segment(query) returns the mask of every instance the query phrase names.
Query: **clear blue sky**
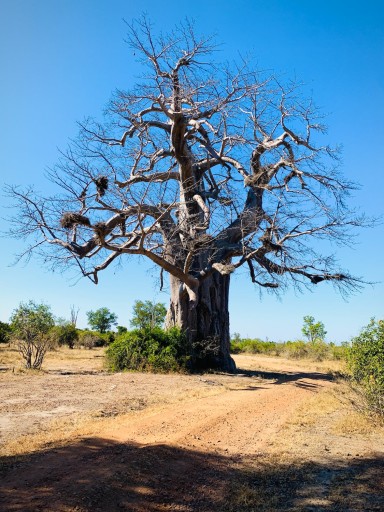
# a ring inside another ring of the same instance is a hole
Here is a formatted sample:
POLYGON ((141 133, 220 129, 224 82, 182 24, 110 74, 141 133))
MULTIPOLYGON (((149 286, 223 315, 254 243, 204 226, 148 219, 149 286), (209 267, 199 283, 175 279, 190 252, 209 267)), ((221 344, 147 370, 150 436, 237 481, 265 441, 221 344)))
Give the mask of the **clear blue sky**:
MULTIPOLYGON (((124 41, 126 31, 123 19, 130 20, 146 11, 157 27, 166 30, 187 16, 195 19, 199 31, 217 34, 217 40, 222 43, 220 59, 231 59, 239 53, 252 52, 260 67, 305 81, 315 100, 328 113, 329 143, 343 143, 344 175, 362 185, 351 202, 372 216, 383 215, 384 168, 383 157, 384 82, 384 3, 378 0, 358 1, 351 0, 299 1, 220 0, 187 2, 143 0, 139 2, 126 0, 0 0, 0 183, 33 184, 42 191, 47 189, 43 171, 58 160, 58 148, 65 148, 69 139, 77 134, 76 120, 100 113, 115 88, 130 88, 140 71, 131 51, 124 41)), ((279 300, 266 294, 260 298, 258 290, 241 274, 233 278, 230 298, 231 330, 242 335, 281 340, 299 337, 303 315, 311 314, 325 323, 329 340, 341 341, 355 335, 371 316, 384 318, 384 226, 379 225, 373 229, 362 232, 355 250, 334 248, 342 265, 356 275, 379 283, 344 301, 329 285, 318 285, 313 292, 296 295, 289 291, 279 300)), ((120 324, 128 325, 133 302, 137 299, 168 302, 168 294, 159 291, 150 269, 144 261, 132 261, 121 270, 109 270, 100 275, 99 286, 83 280, 74 285, 67 276, 48 273, 33 260, 28 265, 9 266, 23 243, 2 238, 0 256, 0 320, 7 321, 12 311, 21 301, 32 299, 49 303, 57 316, 68 317, 71 303, 80 307, 80 325, 86 326, 85 312, 105 305, 118 314, 120 324)), ((0 217, 8 216, 8 200, 1 195, 0 217)), ((6 229, 6 222, 2 219, 0 229, 6 229)))

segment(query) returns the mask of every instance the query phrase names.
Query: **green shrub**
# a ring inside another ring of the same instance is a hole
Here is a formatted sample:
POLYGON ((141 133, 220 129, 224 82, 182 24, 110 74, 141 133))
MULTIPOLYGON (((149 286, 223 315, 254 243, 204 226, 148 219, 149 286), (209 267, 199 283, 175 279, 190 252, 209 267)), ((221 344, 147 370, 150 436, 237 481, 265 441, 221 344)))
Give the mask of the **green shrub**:
POLYGON ((243 352, 243 347, 242 342, 235 341, 231 340, 230 345, 230 352, 233 354, 238 354, 242 352, 243 352))
POLYGON ((341 345, 335 345, 333 342, 329 343, 329 348, 331 356, 332 359, 341 361, 345 361, 347 357, 350 346, 351 345, 347 342, 342 342, 341 345))
POLYGON ((262 354, 277 355, 278 350, 276 342, 267 341, 263 341, 257 338, 253 339, 248 338, 242 339, 236 336, 231 341, 230 349, 231 353, 235 354, 243 352, 243 353, 262 354))
POLYGON ((283 353, 286 357, 294 359, 299 359, 308 357, 309 353, 309 344, 302 340, 296 340, 294 341, 288 341, 283 344, 283 353))
POLYGON ((351 346, 348 352, 348 364, 352 377, 362 388, 366 398, 369 408, 384 416, 384 321, 380 320, 376 322, 373 318, 368 325, 363 329, 359 335, 352 340, 351 346))
POLYGON ((139 329, 128 332, 118 337, 108 348, 106 352, 107 364, 108 368, 113 371, 130 370, 149 371, 160 372, 179 371, 186 368, 188 360, 185 337, 178 328, 173 328, 165 331, 157 327, 150 329, 139 329))
POLYGON ((54 326, 51 330, 50 333, 54 342, 56 342, 59 346, 68 345, 69 348, 73 349, 75 345, 78 338, 78 331, 74 325, 70 323, 64 323, 66 324, 54 326))
POLYGON ((324 341, 320 339, 317 340, 313 342, 310 342, 309 351, 309 357, 310 357, 316 361, 323 361, 323 360, 328 358, 329 360, 331 357, 331 353, 329 345, 324 341))
POLYGON ((90 349, 97 347, 103 347, 108 345, 113 342, 115 338, 113 333, 108 332, 106 333, 101 333, 96 331, 82 330, 78 332, 78 338, 76 344, 78 346, 90 349))
POLYGON ((345 360, 345 355, 348 348, 348 344, 344 342, 341 346, 337 346, 333 343, 328 344, 324 341, 320 339, 316 339, 312 341, 308 341, 300 340, 281 342, 263 341, 257 338, 255 339, 246 338, 242 339, 238 333, 235 333, 232 338, 230 346, 230 350, 232 354, 247 353, 258 354, 262 354, 274 356, 283 356, 294 359, 311 359, 317 361, 321 361, 325 359, 345 360))
POLYGON ((6 343, 10 341, 11 333, 12 332, 11 327, 8 323, 2 322, 0 320, 0 343, 6 343))
POLYGON ((303 340, 288 341, 282 344, 281 345, 281 351, 284 356, 294 359, 308 359, 318 361, 322 361, 325 359, 340 359, 339 354, 336 358, 335 355, 341 353, 340 348, 333 344, 328 344, 324 341, 320 339, 315 339, 317 340, 307 342, 303 340))

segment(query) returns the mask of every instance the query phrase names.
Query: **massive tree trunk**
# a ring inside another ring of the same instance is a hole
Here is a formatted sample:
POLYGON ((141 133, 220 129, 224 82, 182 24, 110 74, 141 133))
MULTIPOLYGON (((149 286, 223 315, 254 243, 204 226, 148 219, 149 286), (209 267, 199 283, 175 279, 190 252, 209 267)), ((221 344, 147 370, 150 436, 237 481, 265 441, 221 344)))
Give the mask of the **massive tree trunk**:
POLYGON ((202 282, 196 292, 196 300, 192 302, 186 289, 182 282, 173 276, 170 276, 171 284, 171 299, 166 321, 168 326, 178 326, 186 333, 190 354, 190 366, 192 370, 216 369, 232 373, 236 371, 236 366, 230 355, 229 311, 228 306, 230 277, 216 271, 202 282))

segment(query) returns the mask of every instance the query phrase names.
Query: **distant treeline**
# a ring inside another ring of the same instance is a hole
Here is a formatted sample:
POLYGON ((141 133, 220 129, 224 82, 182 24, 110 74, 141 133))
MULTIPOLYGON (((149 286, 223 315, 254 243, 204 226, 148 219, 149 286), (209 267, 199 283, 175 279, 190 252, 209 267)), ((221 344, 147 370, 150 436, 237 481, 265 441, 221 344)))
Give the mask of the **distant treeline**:
POLYGON ((296 359, 307 358, 317 360, 331 359, 340 360, 345 359, 349 344, 346 342, 339 345, 332 343, 328 343, 322 340, 308 341, 299 340, 280 342, 266 341, 256 338, 242 338, 236 334, 232 337, 231 344, 231 352, 234 354, 244 353, 257 354, 263 354, 275 356, 281 356, 296 359))

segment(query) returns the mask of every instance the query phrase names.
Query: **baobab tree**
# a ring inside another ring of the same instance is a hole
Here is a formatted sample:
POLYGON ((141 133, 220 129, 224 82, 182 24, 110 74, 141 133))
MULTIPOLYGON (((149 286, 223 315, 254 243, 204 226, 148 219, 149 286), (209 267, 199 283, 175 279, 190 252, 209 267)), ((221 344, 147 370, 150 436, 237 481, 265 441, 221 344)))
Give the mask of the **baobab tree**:
POLYGON ((117 91, 111 99, 103 123, 90 119, 81 123, 78 138, 70 144, 57 165, 49 171, 49 178, 62 190, 60 195, 43 199, 31 189, 9 188, 19 207, 12 232, 16 236, 32 235, 33 241, 24 254, 36 253, 42 255, 46 264, 75 266, 97 285, 100 272, 128 255, 145 256, 160 269, 162 284, 164 271, 170 277, 170 302, 166 324, 183 328, 190 347, 192 366, 219 368, 234 372, 235 366, 229 354, 229 319, 228 304, 230 275, 243 266, 256 286, 276 291, 291 285, 298 287, 316 285, 323 281, 331 281, 341 290, 356 286, 359 282, 338 267, 333 257, 321 255, 318 240, 348 241, 348 228, 360 222, 346 206, 345 199, 352 187, 339 173, 337 151, 321 143, 325 130, 318 112, 311 100, 306 101, 295 83, 282 83, 276 78, 255 70, 245 61, 232 65, 216 64, 212 61, 215 49, 210 38, 198 38, 188 23, 168 36, 155 37, 149 21, 142 19, 129 26, 129 44, 148 72, 132 91, 117 91))

